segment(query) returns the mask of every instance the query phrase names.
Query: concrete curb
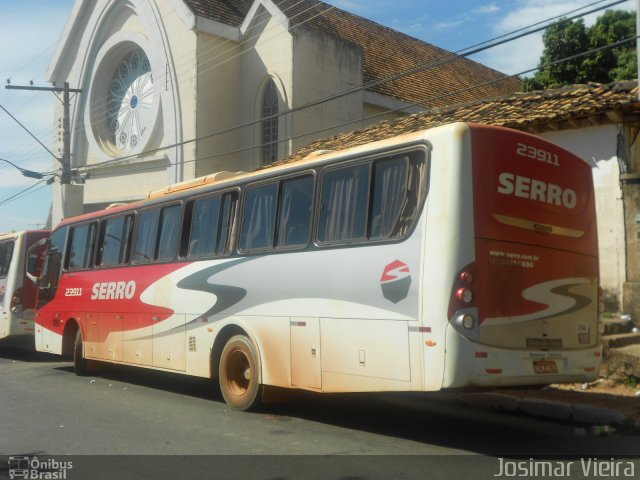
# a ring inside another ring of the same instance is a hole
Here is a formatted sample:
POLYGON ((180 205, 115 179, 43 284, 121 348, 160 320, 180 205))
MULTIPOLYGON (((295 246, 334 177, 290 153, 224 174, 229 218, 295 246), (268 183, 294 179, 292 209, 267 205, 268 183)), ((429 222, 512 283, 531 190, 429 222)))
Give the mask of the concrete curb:
POLYGON ((522 413, 533 416, 577 423, 587 425, 612 426, 636 431, 640 430, 640 425, 635 423, 622 412, 608 408, 584 404, 577 404, 531 397, 520 397, 502 393, 487 392, 477 393, 458 393, 454 399, 468 406, 483 408, 490 408, 494 410, 512 413, 522 413))

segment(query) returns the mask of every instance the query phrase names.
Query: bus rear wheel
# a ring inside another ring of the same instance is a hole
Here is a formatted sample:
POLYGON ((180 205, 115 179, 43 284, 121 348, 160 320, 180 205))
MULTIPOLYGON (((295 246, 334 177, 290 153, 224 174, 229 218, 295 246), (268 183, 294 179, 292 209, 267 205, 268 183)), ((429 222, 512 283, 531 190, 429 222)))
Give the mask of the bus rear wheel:
POLYGON ((222 350, 219 365, 219 377, 220 390, 227 405, 234 410, 245 411, 257 408, 260 404, 259 364, 257 355, 254 347, 250 340, 244 335, 236 335, 229 339, 222 350))
POLYGON ((88 374, 88 365, 87 361, 84 357, 83 348, 83 342, 82 333, 80 329, 77 330, 73 352, 73 356, 74 370, 76 375, 80 376, 84 376, 88 374))

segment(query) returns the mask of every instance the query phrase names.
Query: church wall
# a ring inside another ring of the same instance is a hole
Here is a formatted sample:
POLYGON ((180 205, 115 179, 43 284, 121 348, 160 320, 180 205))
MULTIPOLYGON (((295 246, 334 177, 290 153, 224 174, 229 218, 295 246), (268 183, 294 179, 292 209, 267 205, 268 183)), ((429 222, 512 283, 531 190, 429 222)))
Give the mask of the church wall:
POLYGON ((236 42, 199 31, 197 38, 196 74, 194 78, 194 103, 191 111, 195 112, 196 128, 196 136, 203 139, 196 142, 192 157, 185 157, 185 161, 195 160, 195 177, 206 175, 222 170, 237 170, 235 158, 237 154, 220 156, 220 152, 229 152, 237 150, 240 144, 240 132, 234 131, 222 134, 216 134, 240 124, 240 116, 238 111, 239 93, 239 55, 240 48, 236 42))
MULTIPOLYGON (((362 47, 303 26, 293 30, 293 107, 297 107, 362 85, 363 54, 362 47)), ((363 91, 358 92, 296 112, 292 115, 292 132, 293 138, 291 150, 295 152, 313 140, 360 128, 363 114, 363 91)))
MULTIPOLYGON (((269 78, 273 79, 278 91, 278 112, 290 110, 293 89, 292 76, 292 39, 286 23, 281 23, 280 18, 273 18, 266 10, 260 9, 245 33, 241 59, 240 81, 241 93, 238 103, 241 123, 252 123, 240 131, 243 147, 255 147, 240 153, 238 157, 240 169, 247 171, 254 170, 260 166, 261 152, 261 125, 257 120, 262 116, 261 109, 264 88, 269 78)), ((291 118, 286 115, 278 118, 278 139, 285 139, 290 136, 291 118)), ((284 141, 278 144, 278 154, 280 158, 290 153, 290 142, 284 141)))
POLYGON ((399 118, 406 115, 406 113, 400 112, 389 112, 389 109, 381 106, 365 103, 364 108, 364 114, 363 127, 387 120, 391 121, 399 118))
MULTIPOLYGON (((195 67, 193 59, 195 55, 195 33, 188 29, 173 9, 170 0, 157 0, 151 3, 145 0, 115 1, 99 0, 90 4, 81 4, 79 16, 66 32, 64 52, 50 73, 51 81, 61 84, 66 78, 72 88, 81 87, 83 91, 71 99, 72 167, 79 167, 88 176, 84 189, 83 204, 100 204, 138 199, 146 196, 146 192, 193 176, 193 164, 181 165, 183 151, 181 147, 143 154, 147 151, 195 137, 195 67), (123 151, 108 143, 108 103, 112 80, 120 63, 136 48, 141 48, 150 62, 153 86, 152 95, 152 106, 145 114, 152 119, 139 135, 138 147, 123 151), (131 154, 142 155, 122 161, 117 159, 131 154), (75 56, 67 54, 68 50, 78 52, 75 56)), ((63 216, 62 212, 53 212, 53 222, 63 216)), ((62 117, 62 107, 55 110, 56 120, 62 117)), ((185 150, 196 148, 190 144, 185 150)))

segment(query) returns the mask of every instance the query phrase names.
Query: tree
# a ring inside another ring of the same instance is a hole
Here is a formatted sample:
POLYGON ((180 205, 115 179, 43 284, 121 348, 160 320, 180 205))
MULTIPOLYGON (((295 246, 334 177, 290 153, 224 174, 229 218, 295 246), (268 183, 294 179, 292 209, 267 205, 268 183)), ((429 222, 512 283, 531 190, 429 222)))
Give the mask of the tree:
MULTIPOLYGON (((635 12, 619 10, 609 10, 599 17, 591 27, 587 28, 581 18, 575 21, 561 21, 547 28, 543 36, 544 49, 538 67, 597 48, 605 46, 635 36, 635 12)), ((636 42, 629 42, 618 47, 607 49, 582 57, 541 68, 533 77, 524 79, 524 89, 528 91, 538 89, 555 88, 570 84, 591 82, 608 83, 612 81, 631 79, 637 76, 636 42)))

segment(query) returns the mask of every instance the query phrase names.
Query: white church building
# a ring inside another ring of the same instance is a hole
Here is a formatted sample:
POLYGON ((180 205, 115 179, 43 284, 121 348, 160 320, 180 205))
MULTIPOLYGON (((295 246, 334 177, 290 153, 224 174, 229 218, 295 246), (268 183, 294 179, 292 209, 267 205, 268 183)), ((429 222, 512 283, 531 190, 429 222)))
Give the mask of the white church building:
MULTIPOLYGON (((82 92, 71 95, 70 109, 72 185, 55 184, 52 215, 54 226, 63 217, 100 209, 112 203, 144 198, 147 192, 171 184, 222 171, 248 171, 265 166, 294 153, 314 140, 430 108, 503 96, 519 90, 520 81, 462 57, 316 0, 76 0, 49 69, 49 80, 59 87, 65 82, 82 92)), ((55 123, 62 122, 63 108, 57 106, 55 123)))

